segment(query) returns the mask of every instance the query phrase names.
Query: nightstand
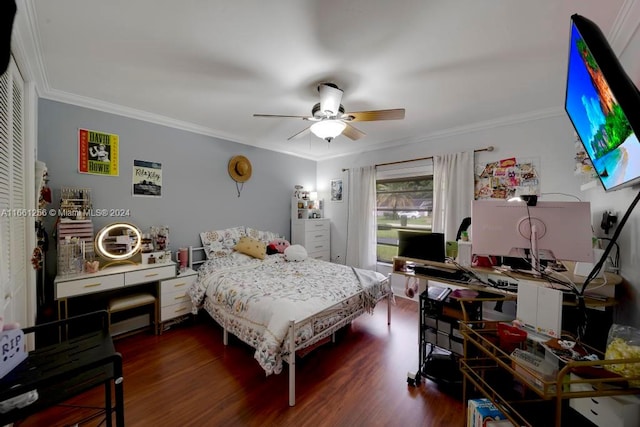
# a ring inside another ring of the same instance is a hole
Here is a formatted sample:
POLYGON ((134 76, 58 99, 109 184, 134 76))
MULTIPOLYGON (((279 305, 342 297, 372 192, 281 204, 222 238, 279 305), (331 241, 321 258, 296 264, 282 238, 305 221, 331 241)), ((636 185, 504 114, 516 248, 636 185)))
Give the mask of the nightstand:
POLYGON ((192 304, 187 291, 197 278, 197 271, 189 269, 174 278, 160 281, 160 289, 159 293, 160 303, 159 333, 162 333, 164 323, 191 313, 192 304))

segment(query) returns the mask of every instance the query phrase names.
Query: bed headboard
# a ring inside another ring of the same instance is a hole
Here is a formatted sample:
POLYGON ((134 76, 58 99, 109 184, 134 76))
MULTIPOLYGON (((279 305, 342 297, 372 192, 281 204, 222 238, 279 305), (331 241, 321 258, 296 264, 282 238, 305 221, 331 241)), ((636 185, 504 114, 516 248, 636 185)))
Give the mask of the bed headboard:
POLYGON ((197 247, 189 246, 189 268, 197 271, 203 263, 205 263, 207 260, 205 249, 204 247, 197 247))

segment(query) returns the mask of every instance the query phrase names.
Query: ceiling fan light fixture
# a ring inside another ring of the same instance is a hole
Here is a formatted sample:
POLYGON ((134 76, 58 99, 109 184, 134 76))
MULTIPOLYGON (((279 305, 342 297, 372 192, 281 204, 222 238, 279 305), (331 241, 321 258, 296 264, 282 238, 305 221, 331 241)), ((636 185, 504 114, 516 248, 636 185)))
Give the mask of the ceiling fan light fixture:
POLYGON ((322 139, 330 140, 336 137, 342 133, 347 124, 340 120, 322 120, 311 125, 310 129, 313 134, 322 139))

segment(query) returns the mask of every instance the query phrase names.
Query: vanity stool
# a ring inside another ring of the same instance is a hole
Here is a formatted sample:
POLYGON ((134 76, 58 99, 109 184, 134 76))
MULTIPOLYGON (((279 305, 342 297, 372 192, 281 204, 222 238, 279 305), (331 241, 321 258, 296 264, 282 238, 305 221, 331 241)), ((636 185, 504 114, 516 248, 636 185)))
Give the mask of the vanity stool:
POLYGON ((153 316, 151 320, 151 324, 155 335, 158 334, 158 309, 157 298, 151 293, 144 292, 142 293, 138 293, 122 296, 115 297, 110 300, 107 307, 109 331, 112 333, 112 314, 148 305, 153 305, 153 316))

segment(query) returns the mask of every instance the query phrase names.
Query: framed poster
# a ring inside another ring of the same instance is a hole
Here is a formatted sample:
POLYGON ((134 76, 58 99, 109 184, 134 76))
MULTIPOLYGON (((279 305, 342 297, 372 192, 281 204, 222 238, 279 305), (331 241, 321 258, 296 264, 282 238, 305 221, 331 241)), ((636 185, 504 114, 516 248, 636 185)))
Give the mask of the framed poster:
POLYGON ((331 197, 331 201, 340 202, 344 201, 343 200, 343 183, 342 179, 335 179, 330 181, 331 197))
POLYGON ((161 197, 162 185, 162 170, 161 163, 138 160, 134 160, 132 179, 133 191, 133 196, 152 197, 161 197))
POLYGON ((119 162, 118 158, 119 152, 119 140, 118 135, 84 129, 79 129, 78 138, 78 170, 80 173, 111 176, 119 176, 119 162))

